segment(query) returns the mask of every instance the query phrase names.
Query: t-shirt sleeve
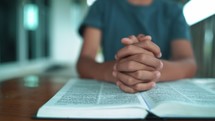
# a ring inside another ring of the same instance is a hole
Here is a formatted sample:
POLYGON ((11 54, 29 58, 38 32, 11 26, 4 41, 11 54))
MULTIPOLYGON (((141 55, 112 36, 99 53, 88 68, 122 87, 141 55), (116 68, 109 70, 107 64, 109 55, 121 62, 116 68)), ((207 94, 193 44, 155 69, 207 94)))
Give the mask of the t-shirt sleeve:
POLYGON ((86 27, 88 26, 100 29, 102 29, 103 23, 103 19, 102 21, 103 15, 103 8, 105 3, 103 1, 105 0, 96 0, 96 2, 94 2, 94 4, 90 7, 88 12, 84 20, 80 26, 78 32, 79 30, 79 34, 82 36, 86 27))
POLYGON ((183 9, 182 5, 178 4, 177 4, 176 8, 173 8, 177 10, 176 11, 174 15, 173 20, 171 25, 170 34, 171 35, 170 38, 171 41, 179 39, 182 39, 191 40, 190 28, 189 27, 186 21, 183 13, 183 9))

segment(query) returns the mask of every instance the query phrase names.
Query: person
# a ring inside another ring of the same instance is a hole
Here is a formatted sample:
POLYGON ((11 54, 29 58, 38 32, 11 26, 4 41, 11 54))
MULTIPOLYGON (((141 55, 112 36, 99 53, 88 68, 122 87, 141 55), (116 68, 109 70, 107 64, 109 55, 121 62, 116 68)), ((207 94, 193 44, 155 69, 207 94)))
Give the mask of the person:
POLYGON ((157 82, 176 80, 186 78, 190 78, 194 76, 197 68, 191 44, 191 39, 189 29, 182 12, 182 6, 174 2, 167 0, 97 0, 90 8, 87 15, 79 29, 80 34, 83 36, 83 43, 80 55, 77 64, 77 70, 81 78, 90 78, 115 83, 122 90, 129 93, 133 93, 150 89, 156 86, 157 82), (104 62, 98 63, 95 59, 99 49, 101 49, 104 56, 104 62))

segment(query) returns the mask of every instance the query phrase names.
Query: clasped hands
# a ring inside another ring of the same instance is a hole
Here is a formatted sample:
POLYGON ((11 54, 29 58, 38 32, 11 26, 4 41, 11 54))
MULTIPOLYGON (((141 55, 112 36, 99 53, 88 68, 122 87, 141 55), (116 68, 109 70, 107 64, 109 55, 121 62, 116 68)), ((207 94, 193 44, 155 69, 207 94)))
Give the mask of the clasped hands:
POLYGON ((153 88, 156 84, 156 82, 158 82, 161 75, 160 71, 162 70, 163 66, 162 60, 158 59, 162 56, 160 49, 156 44, 151 41, 151 36, 146 36, 142 34, 141 34, 137 36, 137 37, 133 35, 127 38, 123 38, 121 41, 125 46, 125 47, 119 50, 115 56, 116 60, 116 62, 113 68, 113 73, 111 74, 115 77, 116 83, 116 85, 122 90, 129 93, 133 93, 146 90, 153 88))

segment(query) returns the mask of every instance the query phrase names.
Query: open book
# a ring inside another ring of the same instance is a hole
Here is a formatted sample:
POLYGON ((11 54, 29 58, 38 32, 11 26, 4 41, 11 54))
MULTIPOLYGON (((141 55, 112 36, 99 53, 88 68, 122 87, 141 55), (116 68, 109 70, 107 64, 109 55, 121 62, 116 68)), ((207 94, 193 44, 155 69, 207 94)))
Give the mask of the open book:
POLYGON ((210 89, 204 88, 200 82, 204 82, 198 80, 196 83, 195 79, 178 80, 180 81, 158 83, 155 88, 150 90, 134 94, 125 93, 119 89, 116 85, 109 83, 104 82, 100 82, 95 80, 71 79, 64 87, 57 92, 57 94, 53 97, 38 110, 36 117, 39 118, 58 118, 99 119, 141 119, 147 116, 148 112, 152 112, 154 114, 160 117, 215 117, 215 92, 210 89))

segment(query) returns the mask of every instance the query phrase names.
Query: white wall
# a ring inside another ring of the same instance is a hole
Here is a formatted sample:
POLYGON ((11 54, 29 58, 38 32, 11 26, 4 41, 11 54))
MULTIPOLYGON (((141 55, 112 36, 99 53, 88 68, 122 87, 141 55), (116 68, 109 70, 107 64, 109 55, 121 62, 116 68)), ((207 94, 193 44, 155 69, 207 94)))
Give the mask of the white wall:
POLYGON ((80 22, 81 22, 80 17, 80 15, 78 15, 78 9, 81 9, 77 7, 71 7, 73 6, 71 0, 52 0, 51 11, 50 25, 51 29, 50 31, 51 47, 51 56, 54 61, 61 62, 65 62, 75 64, 77 60, 79 54, 81 43, 82 45, 82 41, 80 38, 77 33, 77 28, 80 22))

